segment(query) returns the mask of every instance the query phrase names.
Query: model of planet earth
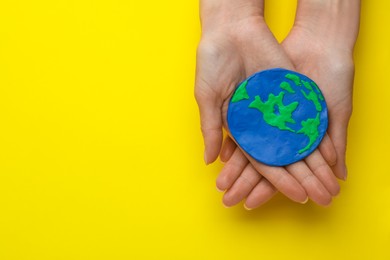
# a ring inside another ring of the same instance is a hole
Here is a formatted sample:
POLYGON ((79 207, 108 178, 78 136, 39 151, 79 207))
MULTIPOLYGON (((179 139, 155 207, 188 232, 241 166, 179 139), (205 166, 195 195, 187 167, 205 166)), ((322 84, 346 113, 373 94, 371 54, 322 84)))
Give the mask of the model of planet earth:
POLYGON ((229 103, 227 118, 229 130, 236 143, 248 154, 259 162, 273 166, 285 166, 303 159, 309 155, 317 148, 326 132, 328 124, 328 118, 326 102, 319 88, 315 82, 306 76, 296 72, 284 69, 271 69, 256 73, 239 84, 229 103))

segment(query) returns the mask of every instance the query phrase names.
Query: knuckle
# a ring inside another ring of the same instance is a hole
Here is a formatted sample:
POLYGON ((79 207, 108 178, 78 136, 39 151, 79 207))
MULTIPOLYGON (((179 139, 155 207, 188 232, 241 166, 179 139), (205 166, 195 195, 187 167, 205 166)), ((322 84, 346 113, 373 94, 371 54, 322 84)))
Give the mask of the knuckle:
POLYGON ((309 183, 311 183, 314 179, 314 175, 312 174, 307 174, 302 178, 301 182, 302 186, 304 186, 309 183))
POLYGON ((251 186, 250 187, 254 186, 253 180, 252 180, 246 176, 244 176, 243 174, 239 176, 239 180, 247 186, 251 186))
POLYGON ((313 174, 317 176, 326 174, 330 174, 330 170, 331 171, 328 165, 324 163, 323 163, 321 164, 320 164, 313 168, 312 173, 313 171, 313 174))
POLYGON ((275 187, 279 189, 284 181, 286 177, 285 176, 284 174, 280 174, 279 176, 274 179, 273 184, 275 187))
POLYGON ((222 134, 222 131, 220 127, 205 127, 203 124, 201 127, 201 131, 203 135, 214 135, 212 134, 218 135, 222 134))

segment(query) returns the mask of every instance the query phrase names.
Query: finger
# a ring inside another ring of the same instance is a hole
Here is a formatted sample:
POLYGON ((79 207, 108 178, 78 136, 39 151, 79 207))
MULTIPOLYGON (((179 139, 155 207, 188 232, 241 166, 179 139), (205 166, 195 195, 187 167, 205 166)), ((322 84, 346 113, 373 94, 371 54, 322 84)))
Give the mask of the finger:
POLYGON ((337 158, 336 151, 332 142, 328 134, 326 133, 324 136, 324 137, 318 148, 319 148, 321 154, 328 164, 328 165, 333 166, 336 164, 337 160, 337 158))
POLYGON ((336 196, 340 191, 340 187, 334 174, 332 170, 318 150, 315 150, 312 154, 305 159, 305 161, 308 166, 313 173, 320 181, 325 187, 329 193, 333 196, 336 196))
POLYGON ((290 174, 285 168, 281 167, 272 167, 258 162, 252 158, 248 155, 246 155, 249 160, 256 170, 264 177, 277 189, 286 196, 292 200, 301 203, 306 203, 308 198, 305 190, 296 179, 292 176, 290 174))
POLYGON ((304 188, 310 199, 320 205, 324 205, 325 206, 330 204, 332 199, 331 195, 317 178, 311 171, 304 161, 300 161, 287 166, 286 168, 295 178, 304 188))
POLYGON ((227 162, 231 157, 235 150, 237 146, 233 140, 232 141, 231 137, 227 136, 225 139, 225 140, 220 153, 220 158, 222 162, 227 162))
POLYGON ((347 168, 345 163, 347 139, 347 126, 346 126, 342 124, 333 124, 330 128, 329 134, 330 138, 334 144, 337 156, 337 160, 336 164, 332 167, 332 169, 334 173, 339 179, 346 180, 347 176, 347 168))
POLYGON ((202 89, 212 89, 207 87, 201 87, 198 79, 197 81, 195 92, 195 96, 199 107, 201 123, 201 128, 203 136, 205 148, 204 157, 205 163, 208 164, 214 162, 218 156, 220 152, 223 137, 222 128, 222 115, 221 109, 222 103, 213 91, 205 91, 202 89))
POLYGON ((224 194, 223 198, 223 202, 225 206, 230 207, 237 204, 247 196, 258 183, 261 179, 261 175, 253 168, 251 164, 247 164, 245 168, 242 173, 234 183, 232 187, 224 194))
POLYGON ((217 178, 216 183, 217 189, 221 191, 224 191, 230 188, 234 183, 240 175, 248 163, 248 161, 240 149, 236 148, 235 151, 229 161, 226 163, 221 172, 217 178))
POLYGON ((251 210, 259 207, 264 204, 268 201, 276 194, 277 194, 277 190, 275 188, 267 179, 263 178, 262 178, 252 191, 251 191, 246 200, 244 206, 247 210, 251 210))

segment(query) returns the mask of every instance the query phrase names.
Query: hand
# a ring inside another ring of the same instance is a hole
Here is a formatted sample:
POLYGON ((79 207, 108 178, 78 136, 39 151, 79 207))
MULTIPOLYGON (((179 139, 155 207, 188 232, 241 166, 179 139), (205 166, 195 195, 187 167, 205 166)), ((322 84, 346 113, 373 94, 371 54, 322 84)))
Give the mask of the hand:
POLYGON ((333 0, 324 5, 314 5, 310 3, 303 2, 299 4, 297 18, 294 26, 282 45, 298 71, 309 76, 318 83, 324 95, 328 105, 329 121, 328 132, 336 150, 337 158, 333 165, 333 171, 338 178, 346 181, 347 175, 347 170, 345 162, 345 158, 347 135, 347 129, 352 110, 352 91, 354 75, 353 49, 357 38, 358 33, 360 1, 345 1, 338 4, 338 11, 341 15, 334 12, 327 11, 334 1, 333 0))
MULTIPOLYGON (((329 137, 325 136, 324 140, 319 147, 321 152, 333 169, 334 173, 341 179, 345 180, 346 176, 345 157, 347 125, 352 111, 352 90, 354 69, 352 57, 353 48, 358 32, 360 1, 342 1, 332 0, 320 2, 299 2, 298 12, 294 27, 284 42, 283 46, 298 71, 314 79, 320 86, 327 100, 330 121, 328 130, 336 147, 336 152, 323 144, 329 141, 329 137), (328 23, 333 20, 333 24, 328 23), (337 161, 335 156, 337 152, 337 161)), ((258 184, 253 190, 244 195, 241 188, 241 194, 234 196, 229 200, 235 203, 247 196, 245 207, 250 208, 258 207, 272 197, 276 191, 258 184)), ((227 137, 220 156, 222 161, 228 161, 226 168, 231 163, 230 158, 237 147, 231 139, 227 137)), ((330 186, 334 182, 329 175, 328 182, 323 178, 323 182, 331 193, 337 194, 337 186, 330 186)), ((219 177, 217 184, 228 177, 229 173, 223 171, 219 177)))
MULTIPOLYGON (((294 69, 286 55, 269 30, 260 14, 250 16, 236 21, 230 21, 218 26, 210 26, 213 30, 205 29, 198 49, 196 86, 195 95, 200 109, 202 130, 205 142, 205 160, 208 164, 216 159, 220 151, 222 140, 222 125, 226 125, 226 113, 229 100, 239 82, 256 71, 270 68, 279 67, 294 69)), ((301 161, 286 167, 270 167, 255 161, 250 156, 245 156, 241 150, 235 149, 233 156, 220 175, 227 177, 217 185, 222 189, 229 189, 224 198, 225 205, 234 204, 229 198, 236 199, 248 195, 255 186, 266 187, 269 194, 274 194, 274 189, 268 181, 293 201, 307 202, 307 195, 319 204, 326 205, 330 203, 332 195, 322 183, 322 179, 330 179, 333 174, 320 152, 316 150, 305 162, 301 161), (265 178, 261 177, 257 172, 261 173, 265 178)), ((333 186, 332 193, 338 193, 338 184, 334 181, 333 186)), ((333 149, 330 141, 324 147, 329 150, 333 149)))

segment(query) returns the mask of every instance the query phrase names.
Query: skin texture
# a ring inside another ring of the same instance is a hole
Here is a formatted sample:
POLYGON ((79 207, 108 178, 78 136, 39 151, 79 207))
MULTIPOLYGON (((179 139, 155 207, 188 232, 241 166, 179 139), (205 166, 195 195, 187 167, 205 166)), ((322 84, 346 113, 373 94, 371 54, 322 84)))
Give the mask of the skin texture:
MULTIPOLYGON (((328 205, 334 196, 338 194, 339 188, 335 175, 343 179, 345 175, 344 164, 346 131, 351 109, 350 104, 353 74, 353 69, 344 64, 345 60, 351 61, 351 56, 341 57, 337 55, 337 59, 342 59, 339 66, 332 66, 335 57, 324 57, 326 46, 321 48, 317 46, 316 36, 309 31, 317 32, 315 27, 309 28, 304 25, 316 17, 304 15, 308 12, 313 13, 313 6, 308 7, 307 0, 299 4, 296 24, 287 39, 283 42, 283 46, 279 45, 265 23, 263 17, 263 1, 221 1, 213 0, 201 2, 202 38, 198 48, 195 95, 200 110, 202 131, 205 143, 205 163, 212 163, 220 153, 221 161, 227 162, 217 179, 217 188, 222 191, 226 191, 223 197, 223 203, 227 206, 232 206, 246 198, 245 206, 249 209, 256 208, 270 199, 278 190, 294 201, 304 203, 309 198, 321 205, 328 205), (222 126, 226 126, 226 115, 228 102, 238 83, 254 72, 275 67, 280 67, 297 71, 305 74, 314 79, 321 87, 329 106, 330 120, 329 135, 325 137, 319 148, 305 160, 285 167, 270 167, 256 162, 239 149, 228 136, 221 151, 222 126), (324 66, 328 60, 329 66, 324 66), (320 78, 324 74, 327 78, 320 78)), ((334 46, 330 46, 329 53, 333 55, 334 46)))

